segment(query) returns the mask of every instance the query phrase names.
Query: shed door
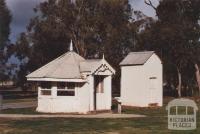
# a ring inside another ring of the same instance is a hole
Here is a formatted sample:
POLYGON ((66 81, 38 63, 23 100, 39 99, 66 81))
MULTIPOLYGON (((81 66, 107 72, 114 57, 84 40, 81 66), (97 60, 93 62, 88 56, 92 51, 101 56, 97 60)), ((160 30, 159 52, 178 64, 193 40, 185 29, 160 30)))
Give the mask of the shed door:
POLYGON ((150 92, 150 103, 157 103, 157 98, 156 100, 157 94, 157 87, 158 89, 157 84, 157 78, 155 77, 151 77, 149 78, 150 82, 150 88, 149 86, 150 92))

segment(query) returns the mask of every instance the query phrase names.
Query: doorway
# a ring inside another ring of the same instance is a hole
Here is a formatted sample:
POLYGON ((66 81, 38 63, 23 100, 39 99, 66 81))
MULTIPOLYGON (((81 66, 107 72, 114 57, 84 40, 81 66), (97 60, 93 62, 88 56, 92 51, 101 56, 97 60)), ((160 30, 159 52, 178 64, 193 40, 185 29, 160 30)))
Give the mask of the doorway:
POLYGON ((94 78, 94 110, 98 110, 102 109, 102 104, 101 104, 104 98, 103 99, 104 93, 104 89, 105 91, 104 86, 104 80, 105 76, 101 75, 95 75, 94 78))
POLYGON ((157 77, 151 77, 149 78, 150 84, 149 88, 150 92, 150 104, 148 105, 157 105, 157 88, 158 90, 157 81, 157 77))

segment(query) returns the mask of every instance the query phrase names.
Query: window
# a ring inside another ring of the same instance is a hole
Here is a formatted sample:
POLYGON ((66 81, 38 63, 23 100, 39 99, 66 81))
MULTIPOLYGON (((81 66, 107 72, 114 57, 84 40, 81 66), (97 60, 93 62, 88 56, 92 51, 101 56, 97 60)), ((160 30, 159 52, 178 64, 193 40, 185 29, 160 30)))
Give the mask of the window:
POLYGON ((60 89, 65 89, 66 85, 65 87, 66 83, 64 82, 58 82, 57 84, 57 88, 60 89))
POLYGON ((48 95, 46 96, 51 95, 51 90, 41 90, 41 95, 48 95))
POLYGON ((40 84, 41 88, 46 89, 51 89, 51 82, 41 82, 40 84))
POLYGON ((58 90, 57 92, 57 96, 75 96, 75 91, 62 90, 58 90))
POLYGON ((148 79, 158 79, 155 77, 151 77, 148 79))
POLYGON ((58 90, 57 91, 57 96, 75 96, 75 83, 70 82, 64 83, 65 82, 61 82, 57 83, 58 90))

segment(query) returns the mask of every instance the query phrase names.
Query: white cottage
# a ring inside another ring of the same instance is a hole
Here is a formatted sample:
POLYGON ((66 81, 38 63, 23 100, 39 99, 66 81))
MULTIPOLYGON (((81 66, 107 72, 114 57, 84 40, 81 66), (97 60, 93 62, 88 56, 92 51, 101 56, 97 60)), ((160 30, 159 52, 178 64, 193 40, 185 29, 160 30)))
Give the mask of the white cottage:
POLYGON ((143 52, 133 52, 129 53, 127 57, 120 63, 121 69, 121 99, 122 105, 131 106, 145 107, 152 106, 162 106, 163 100, 162 73, 162 63, 159 57, 152 51, 145 51, 143 52))
POLYGON ((116 72, 107 62, 104 58, 100 59, 87 60, 82 57, 73 51, 72 50, 72 42, 70 51, 62 55, 56 59, 45 65, 27 76, 28 81, 38 81, 38 102, 37 111, 41 112, 56 113, 87 113, 92 111, 105 110, 111 110, 111 83, 112 75, 116 72))

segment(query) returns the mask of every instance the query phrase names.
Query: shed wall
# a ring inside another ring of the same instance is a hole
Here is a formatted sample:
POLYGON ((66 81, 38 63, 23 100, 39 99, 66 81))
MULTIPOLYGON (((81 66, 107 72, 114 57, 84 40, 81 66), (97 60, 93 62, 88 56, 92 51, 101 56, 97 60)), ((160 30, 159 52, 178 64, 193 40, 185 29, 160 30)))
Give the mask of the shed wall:
POLYGON ((147 107, 151 103, 150 90, 150 78, 154 77, 157 79, 156 86, 157 84, 157 88, 153 94, 154 94, 155 98, 156 101, 153 102, 158 103, 159 106, 162 106, 162 100, 163 96, 162 89, 162 65, 160 60, 157 55, 153 54, 144 65, 125 66, 121 66, 121 95, 122 105, 132 106, 147 107))
POLYGON ((147 93, 148 97, 147 95, 148 100, 147 101, 151 103, 150 96, 149 97, 150 93, 151 84, 150 82, 150 78, 155 77, 156 79, 156 83, 155 83, 157 88, 154 90, 155 102, 152 103, 158 103, 158 106, 162 106, 163 100, 163 71, 162 64, 158 56, 154 54, 149 58, 149 60, 144 64, 144 68, 145 72, 144 74, 147 76, 145 76, 146 80, 145 80, 147 84, 145 84, 145 89, 147 89, 147 93))
POLYGON ((144 106, 146 102, 145 98, 144 85, 144 70, 143 66, 122 66, 121 69, 121 95, 122 105, 135 106, 144 106))

